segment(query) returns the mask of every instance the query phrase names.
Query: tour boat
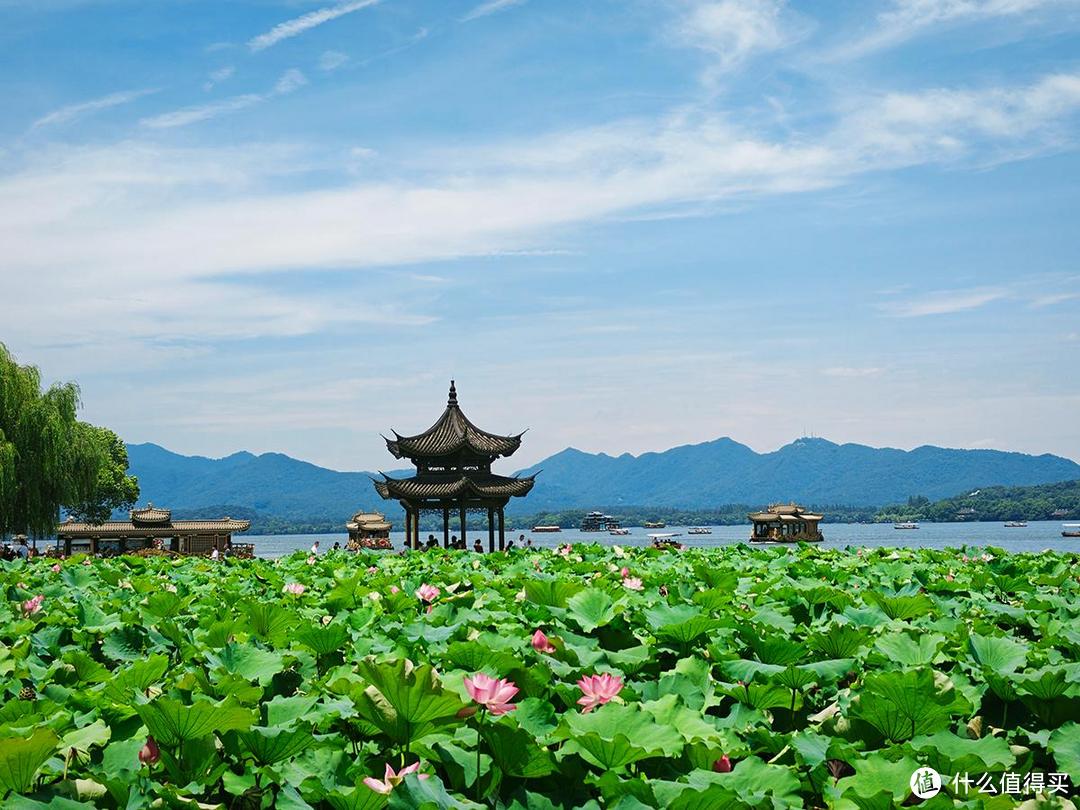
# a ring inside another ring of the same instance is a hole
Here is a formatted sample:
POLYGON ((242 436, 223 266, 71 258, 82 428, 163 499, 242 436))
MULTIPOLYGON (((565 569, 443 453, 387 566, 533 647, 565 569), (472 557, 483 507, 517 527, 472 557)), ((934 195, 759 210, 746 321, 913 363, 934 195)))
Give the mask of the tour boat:
POLYGON ((561 527, 556 525, 539 525, 532 528, 532 533, 550 533, 561 532, 561 527))
POLYGON ((688 534, 695 535, 703 535, 712 534, 712 529, 709 527, 690 527, 687 531, 688 534))
POLYGON ((1028 523, 1024 521, 1009 521, 1004 524, 1004 528, 1023 528, 1028 526, 1028 523))
POLYGON ((592 511, 583 518, 580 528, 581 532, 599 532, 620 527, 619 520, 610 515, 597 511, 592 511))
POLYGON ((1075 524, 1063 524, 1062 537, 1080 537, 1080 523, 1075 524))
POLYGON ((643 523, 643 527, 649 529, 657 529, 666 527, 666 523, 662 521, 646 521, 643 523))
POLYGON ((676 539, 681 536, 679 533, 650 533, 648 536, 654 548, 666 548, 681 547, 681 543, 676 539))
POLYGON ((608 530, 610 535, 619 536, 625 536, 630 534, 630 529, 617 526, 608 530))
POLYGON ((894 524, 894 529, 901 530, 912 530, 920 528, 918 523, 914 522, 902 522, 894 524))

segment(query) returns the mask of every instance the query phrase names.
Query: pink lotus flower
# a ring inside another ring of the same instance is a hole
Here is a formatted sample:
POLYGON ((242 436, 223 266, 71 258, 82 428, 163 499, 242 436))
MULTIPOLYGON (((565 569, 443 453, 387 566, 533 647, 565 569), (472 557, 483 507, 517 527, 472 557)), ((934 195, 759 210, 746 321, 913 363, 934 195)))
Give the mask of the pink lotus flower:
POLYGON ((620 571, 621 577, 626 578, 630 576, 630 572, 629 567, 623 566, 620 571))
POLYGON ((23 602, 21 606, 23 611, 26 616, 34 615, 40 611, 44 600, 44 596, 40 594, 32 598, 23 602))
POLYGON ((316 557, 314 556, 309 556, 307 559, 307 564, 310 565, 314 565, 316 562, 316 557))
POLYGON ((577 684, 584 695, 576 702, 583 707, 583 713, 587 713, 598 706, 606 704, 616 697, 623 688, 623 682, 620 677, 605 673, 601 675, 592 675, 581 678, 577 684))
POLYGON ((425 583, 420 586, 415 593, 416 597, 424 602, 429 603, 433 602, 440 594, 441 592, 439 588, 429 584, 425 583))
MULTIPOLYGON (((384 780, 379 780, 373 777, 366 777, 363 781, 365 785, 375 792, 385 795, 389 794, 396 786, 402 782, 407 775, 418 771, 421 763, 417 762, 405 767, 396 773, 390 764, 386 764, 385 769, 384 780)), ((418 773, 417 777, 421 780, 428 779, 430 774, 418 773)))
POLYGON ((721 773, 726 773, 731 772, 733 766, 730 759, 727 754, 723 754, 718 760, 714 761, 712 768, 714 772, 721 773))
POLYGON ((643 590, 643 584, 641 578, 632 577, 628 577, 623 580, 623 584, 627 589, 637 591, 643 590))
POLYGON ((393 585, 389 588, 389 592, 392 594, 397 594, 400 590, 397 585, 393 585))
POLYGON ((289 582, 283 588, 283 592, 298 596, 303 594, 306 590, 305 586, 299 583, 289 582))
POLYGON ((477 673, 471 677, 464 677, 464 684, 471 698, 494 715, 500 715, 519 708, 509 702, 519 690, 513 683, 505 679, 495 679, 483 673, 477 673))
POLYGON ((60 573, 62 569, 61 568, 60 564, 56 563, 58 564, 54 564, 51 568, 52 573, 60 573))
POLYGON ((367 573, 371 575, 378 573, 378 568, 375 566, 369 566, 367 569, 367 573))
POLYGON ((537 629, 531 640, 532 647, 538 652, 549 654, 555 653, 556 649, 550 642, 549 638, 544 634, 542 630, 537 629))
POLYGON ((141 763, 147 765, 154 765, 160 758, 160 751, 155 739, 151 734, 148 736, 145 744, 140 750, 138 754, 138 758, 141 763))

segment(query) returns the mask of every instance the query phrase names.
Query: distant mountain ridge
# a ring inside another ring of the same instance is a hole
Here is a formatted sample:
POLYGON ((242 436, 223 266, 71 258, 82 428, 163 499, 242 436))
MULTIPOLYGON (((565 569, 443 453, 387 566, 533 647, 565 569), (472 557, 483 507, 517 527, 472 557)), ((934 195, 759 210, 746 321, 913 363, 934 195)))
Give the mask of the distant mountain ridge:
MULTIPOLYGON (((909 451, 852 444, 836 444, 823 439, 800 439, 770 453, 758 453, 729 438, 636 455, 591 454, 570 447, 524 470, 526 474, 542 469, 530 497, 514 500, 509 511, 520 515, 549 510, 627 505, 698 509, 733 503, 754 504, 794 500, 801 503, 876 506, 904 501, 913 494, 937 500, 977 487, 1033 485, 1080 479, 1080 463, 1049 454, 1037 456, 991 450, 959 450, 925 446, 909 451)), ((219 459, 179 455, 154 444, 128 444, 131 470, 139 477, 142 503, 151 501, 180 513, 203 513, 211 507, 233 508, 294 524, 339 526, 358 509, 382 509, 398 520, 400 509, 378 497, 369 481, 372 473, 334 471, 278 453, 255 455, 244 451, 219 459)))

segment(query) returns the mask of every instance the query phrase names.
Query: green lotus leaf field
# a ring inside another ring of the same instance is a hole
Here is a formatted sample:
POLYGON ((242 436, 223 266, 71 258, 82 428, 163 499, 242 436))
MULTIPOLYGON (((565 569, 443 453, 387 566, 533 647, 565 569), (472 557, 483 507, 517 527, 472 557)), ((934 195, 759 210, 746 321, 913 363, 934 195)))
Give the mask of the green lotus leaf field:
POLYGON ((1080 557, 1050 552, 1011 555, 992 549, 828 550, 806 546, 675 551, 580 546, 484 555, 441 551, 400 555, 298 554, 275 561, 145 557, 2 563, 0 617, 0 805, 13 808, 260 808, 372 810, 385 807, 618 808, 972 807, 1069 807, 1080 767, 1080 557), (912 772, 925 766, 940 774, 940 793, 924 800, 913 794, 912 772))

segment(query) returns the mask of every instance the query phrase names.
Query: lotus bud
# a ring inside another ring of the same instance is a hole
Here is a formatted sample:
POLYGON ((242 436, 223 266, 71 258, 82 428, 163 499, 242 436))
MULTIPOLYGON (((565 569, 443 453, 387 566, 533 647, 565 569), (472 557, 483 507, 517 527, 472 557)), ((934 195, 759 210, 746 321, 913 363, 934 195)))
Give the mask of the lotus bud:
POLYGON ((713 771, 719 773, 727 773, 732 771, 732 764, 728 755, 724 754, 712 764, 713 771))
POLYGON ((153 736, 148 736, 145 745, 139 750, 138 757, 139 761, 144 765, 151 766, 160 760, 160 750, 153 736))

